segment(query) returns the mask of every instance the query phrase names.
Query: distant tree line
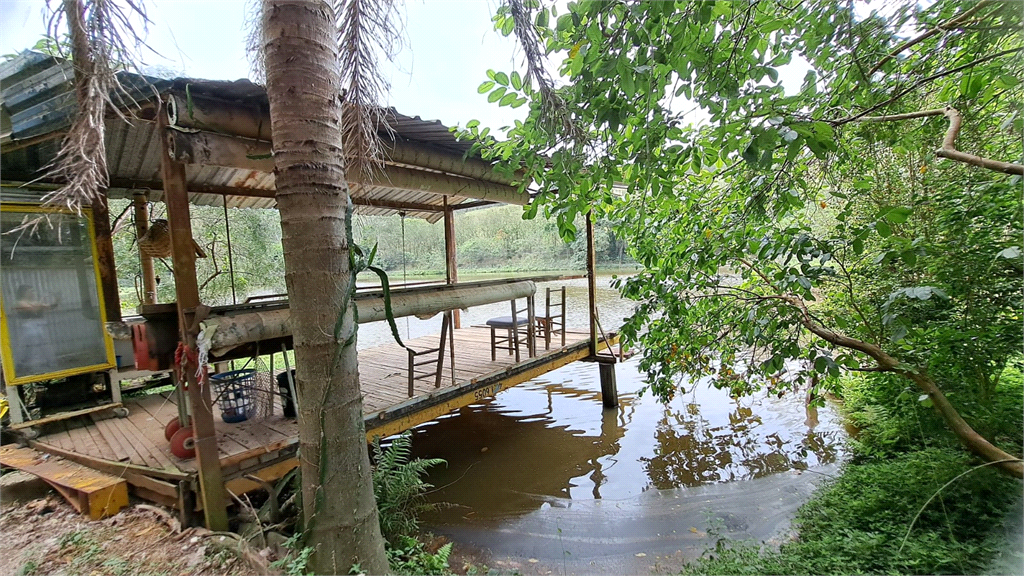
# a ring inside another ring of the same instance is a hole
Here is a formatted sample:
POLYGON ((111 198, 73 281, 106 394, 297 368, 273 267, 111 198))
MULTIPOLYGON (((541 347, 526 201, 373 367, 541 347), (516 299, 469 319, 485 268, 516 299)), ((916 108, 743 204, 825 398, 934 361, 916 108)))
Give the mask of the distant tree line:
MULTIPOLYGON (((520 206, 503 206, 456 213, 456 228, 458 264, 462 272, 519 272, 561 270, 584 270, 586 262, 586 239, 582 234, 569 244, 560 239, 554 222, 543 219, 522 220, 520 206)), ((441 222, 431 224, 423 219, 357 215, 353 224, 355 242, 364 247, 378 246, 376 262, 396 280, 409 276, 443 275, 445 269, 444 232, 441 222)), ((228 209, 236 301, 241 302, 250 296, 285 293, 285 286, 280 224, 276 209, 228 209)), ((197 273, 204 302, 216 305, 232 303, 231 279, 224 211, 221 207, 192 206, 193 236, 204 248, 209 257, 197 260, 197 273)), ((140 302, 141 283, 140 266, 134 229, 129 218, 113 235, 122 307, 133 310, 140 302)), ((599 218, 595 226, 595 242, 598 266, 602 268, 629 268, 635 265, 627 253, 625 243, 613 232, 613 222, 599 218)), ((158 299, 162 302, 174 301, 174 283, 170 259, 155 264, 158 281, 158 299)), ((129 206, 128 200, 111 200, 112 220, 129 206)), ((163 204, 154 203, 150 210, 153 219, 165 218, 163 204)), ((583 230, 582 216, 577 226, 583 230)))

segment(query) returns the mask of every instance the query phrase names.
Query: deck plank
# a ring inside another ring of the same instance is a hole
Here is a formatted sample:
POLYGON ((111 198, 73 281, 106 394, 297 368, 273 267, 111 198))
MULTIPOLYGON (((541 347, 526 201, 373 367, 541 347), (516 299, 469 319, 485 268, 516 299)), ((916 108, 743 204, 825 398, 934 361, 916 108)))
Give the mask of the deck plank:
MULTIPOLYGON (((148 432, 141 430, 131 418, 122 419, 118 424, 129 437, 133 436, 139 440, 137 445, 141 454, 144 449, 148 454, 141 455, 159 468, 177 468, 172 460, 168 441, 163 436, 162 428, 148 432), (154 431, 158 433, 153 435, 154 431)), ((155 419, 150 418, 150 423, 156 423, 155 419)))
MULTIPOLYGON (((517 366, 514 356, 499 350, 495 361, 490 360, 490 329, 469 327, 454 332, 455 358, 454 362, 455 384, 452 383, 451 350, 445 350, 440 388, 435 388, 433 378, 418 379, 414 385, 414 397, 408 397, 407 351, 393 342, 359 351, 359 371, 364 414, 383 413, 402 404, 402 416, 368 422, 367 427, 392 433, 441 413, 438 394, 455 389, 460 405, 474 400, 463 391, 472 383, 486 379, 519 382, 524 378, 511 370, 517 366)), ((173 393, 162 393, 125 399, 130 415, 123 421, 104 419, 95 415, 65 423, 43 439, 55 448, 69 446, 71 451, 109 461, 127 461, 140 466, 187 472, 196 471, 196 460, 180 460, 172 455, 163 434, 164 425, 178 414, 173 393)), ((262 420, 252 420, 236 424, 223 423, 215 406, 215 415, 219 456, 223 465, 234 466, 267 453, 295 446, 297 439, 297 422, 281 417, 281 401, 277 397, 272 417, 262 420)), ((549 350, 544 349, 542 340, 538 339, 537 356, 531 359, 523 349, 520 364, 543 365, 548 360, 559 366, 558 359, 580 356, 580 346, 590 336, 585 332, 568 332, 564 348, 556 337, 549 350)), ((415 349, 432 348, 438 346, 438 335, 428 335, 406 342, 415 349)), ((275 366, 277 374, 283 372, 283 366, 275 366)), ((430 370, 433 366, 423 365, 421 370, 430 370)), ((530 373, 537 374, 535 366, 530 373)))
POLYGON ((129 453, 122 444, 121 440, 113 431, 109 426, 106 420, 102 420, 93 418, 94 426, 101 434, 113 453, 115 461, 132 461, 129 453))

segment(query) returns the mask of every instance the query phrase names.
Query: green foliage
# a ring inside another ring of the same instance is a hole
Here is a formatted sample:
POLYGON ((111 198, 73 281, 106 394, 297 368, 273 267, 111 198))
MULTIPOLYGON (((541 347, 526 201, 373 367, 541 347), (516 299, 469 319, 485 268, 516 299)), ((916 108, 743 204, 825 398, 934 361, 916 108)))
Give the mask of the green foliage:
MULTIPOLYGON (((941 158, 934 153, 950 124, 941 111, 953 105, 965 118, 955 146, 983 157, 1018 162, 1024 155, 1021 139, 1024 71, 1021 12, 999 2, 980 5, 970 0, 941 0, 926 6, 907 0, 876 9, 830 0, 797 3, 705 1, 622 3, 584 0, 569 3, 563 15, 538 3, 525 3, 544 52, 560 61, 561 86, 552 92, 524 85, 530 113, 498 139, 471 122, 462 133, 508 169, 521 168, 540 193, 523 215, 551 215, 567 242, 577 237, 576 217, 591 211, 609 220, 642 270, 618 285, 639 306, 621 330, 625 342, 639 345, 652 390, 665 400, 679 392, 679 383, 707 376, 738 395, 764 386, 779 394, 808 382, 820 390, 834 389, 842 372, 867 368, 926 375, 963 411, 988 411, 1003 368, 1024 339, 1021 178, 941 158), (970 10, 978 25, 923 37, 911 47, 902 47, 908 30, 928 31, 970 10), (812 370, 795 378, 780 377, 788 360, 800 360, 812 370), (786 80, 797 70, 804 76, 801 85, 786 80)), ((512 75, 491 71, 482 92, 507 94, 512 75)), ((519 21, 507 5, 495 16, 495 29, 508 36, 519 21)))
POLYGON ((964 455, 947 449, 925 449, 886 461, 847 465, 841 476, 827 483, 799 512, 795 521, 800 534, 796 540, 782 545, 778 551, 762 551, 756 544, 742 543, 711 552, 706 558, 686 567, 684 574, 955 574, 978 573, 1001 544, 992 530, 999 526, 1009 504, 1019 497, 1019 484, 989 469, 974 472, 947 488, 923 510, 902 550, 901 544, 914 517, 929 498, 945 483, 970 468, 964 455))
MULTIPOLYGON (((856 458, 890 457, 900 453, 930 447, 956 448, 960 443, 945 426, 940 417, 904 379, 888 374, 845 375, 836 388, 842 399, 842 409, 847 419, 859 431, 850 441, 856 458)), ((1024 391, 1018 357, 1012 360, 998 377, 998 385, 986 401, 982 401, 968 389, 959 394, 954 394, 951 400, 962 414, 978 432, 1009 453, 1021 453, 1024 439, 1024 391)))
POLYGON ((307 546, 301 546, 301 534, 295 534, 287 539, 282 545, 290 551, 287 556, 271 563, 271 567, 278 570, 283 569, 286 575, 291 576, 303 576, 310 573, 308 562, 314 551, 314 548, 307 546))
POLYGON ((449 559, 453 547, 452 543, 443 544, 435 553, 428 552, 422 542, 413 537, 403 536, 398 538, 387 546, 387 554, 391 571, 396 574, 403 575, 441 575, 450 574, 449 559))
POLYGON ((397 543, 403 538, 416 533, 418 529, 418 514, 432 506, 425 503, 423 496, 433 486, 422 479, 428 468, 445 463, 443 459, 410 459, 411 451, 411 433, 405 433, 395 437, 386 448, 382 447, 379 437, 375 437, 372 446, 373 473, 372 477, 380 524, 381 532, 388 542, 397 543))
MULTIPOLYGON (((279 216, 275 210, 229 209, 236 298, 240 303, 250 296, 285 292, 284 268, 279 216)), ((197 277, 201 286, 201 295, 204 302, 214 305, 231 303, 231 279, 223 208, 202 206, 191 207, 193 236, 209 256, 196 260, 197 277)), ((135 234, 129 215, 129 222, 112 236, 118 270, 122 307, 133 308, 140 302, 141 274, 135 234)), ((169 259, 153 261, 158 283, 158 299, 162 302, 174 301, 174 279, 169 259)), ((124 210, 130 210, 130 200, 110 200, 110 211, 113 218, 124 210)), ((165 218, 162 205, 154 202, 151 206, 151 219, 165 218)))

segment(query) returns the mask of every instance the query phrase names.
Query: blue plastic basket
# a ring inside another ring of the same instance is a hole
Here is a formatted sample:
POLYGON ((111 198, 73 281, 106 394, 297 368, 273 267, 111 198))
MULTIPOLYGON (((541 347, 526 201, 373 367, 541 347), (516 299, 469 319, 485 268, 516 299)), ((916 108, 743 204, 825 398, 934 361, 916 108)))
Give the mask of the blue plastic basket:
POLYGON ((246 420, 253 406, 250 391, 254 388, 256 371, 251 369, 244 369, 217 374, 210 377, 214 393, 217 398, 223 421, 227 423, 238 423, 246 420))

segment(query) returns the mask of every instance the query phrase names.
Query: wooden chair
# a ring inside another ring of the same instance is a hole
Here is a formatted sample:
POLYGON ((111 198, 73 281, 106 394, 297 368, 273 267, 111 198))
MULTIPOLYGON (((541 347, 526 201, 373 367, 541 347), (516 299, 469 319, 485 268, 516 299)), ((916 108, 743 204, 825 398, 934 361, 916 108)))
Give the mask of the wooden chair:
POLYGON ((545 313, 537 316, 536 323, 537 337, 543 337, 545 342, 545 350, 550 349, 551 334, 561 335, 561 346, 565 348, 565 318, 566 288, 563 286, 559 288, 546 288, 545 313), (556 299, 551 299, 554 294, 556 299))
POLYGON ((439 347, 416 351, 411 348, 407 348, 408 358, 408 397, 414 397, 414 384, 416 380, 434 377, 435 381, 435 388, 440 388, 444 361, 446 341, 450 350, 450 361, 453 386, 455 382, 454 363, 455 356, 454 345, 453 314, 451 310, 444 312, 439 347), (435 367, 433 371, 417 370, 422 366, 432 365, 435 367), (436 354, 436 357, 432 356, 424 360, 418 360, 420 356, 436 354))
POLYGON ((527 296, 525 308, 517 308, 516 300, 511 300, 511 316, 498 317, 489 319, 486 323, 490 330, 491 353, 492 361, 496 361, 496 353, 497 349, 508 350, 510 356, 514 354, 517 364, 521 358, 520 346, 524 335, 529 357, 534 357, 536 353, 534 331, 531 327, 535 325, 536 321, 534 313, 534 296, 527 296), (506 336, 498 336, 499 329, 505 331, 506 336))

